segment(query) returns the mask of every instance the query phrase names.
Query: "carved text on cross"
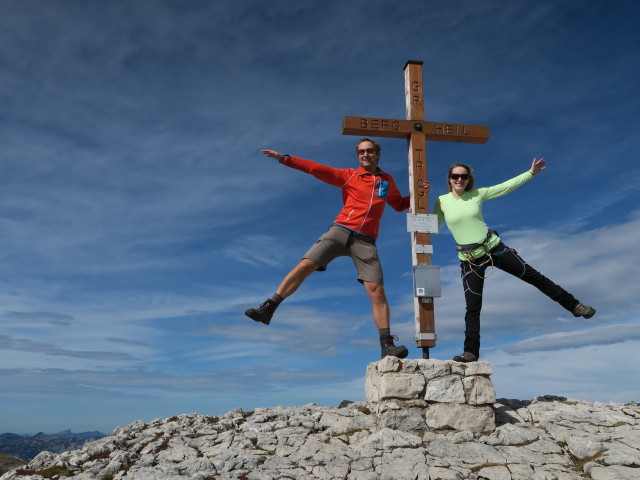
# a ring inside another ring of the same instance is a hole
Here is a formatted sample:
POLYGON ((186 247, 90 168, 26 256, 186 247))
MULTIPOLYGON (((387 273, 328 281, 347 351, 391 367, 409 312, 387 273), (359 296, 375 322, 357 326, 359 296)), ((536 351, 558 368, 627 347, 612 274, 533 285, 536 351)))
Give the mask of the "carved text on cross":
POLYGON ((395 138, 409 138, 412 133, 423 132, 426 140, 472 143, 485 143, 488 138, 488 127, 484 126, 433 122, 413 120, 400 120, 379 118, 344 116, 343 121, 343 134, 395 138))

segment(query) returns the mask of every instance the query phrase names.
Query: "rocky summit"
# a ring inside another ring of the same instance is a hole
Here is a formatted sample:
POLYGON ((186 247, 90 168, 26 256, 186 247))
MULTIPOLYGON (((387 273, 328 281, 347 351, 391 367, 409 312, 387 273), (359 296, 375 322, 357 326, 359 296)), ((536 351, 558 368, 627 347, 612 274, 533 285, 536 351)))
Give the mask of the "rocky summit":
MULTIPOLYGON (((419 382, 402 376, 387 380, 378 372, 377 382, 384 387, 384 395, 372 394, 379 402, 344 403, 338 409, 314 404, 297 407, 258 408, 249 412, 235 409, 222 416, 187 414, 148 423, 140 421, 117 429, 109 436, 87 444, 80 450, 56 454, 42 452, 28 464, 3 475, 0 480, 80 479, 111 480, 235 479, 244 480, 305 479, 388 480, 555 480, 640 480, 640 405, 635 402, 624 404, 595 403, 549 396, 537 397, 531 401, 497 399, 489 406, 493 413, 490 431, 486 429, 487 423, 469 423, 484 426, 470 430, 453 429, 448 422, 435 424, 426 416, 426 421, 402 423, 393 428, 380 412, 389 411, 389 403, 383 409, 379 403, 391 390, 389 385, 399 385, 409 398, 417 388, 425 397, 418 400, 405 398, 406 404, 397 403, 393 411, 433 406, 423 398, 431 397, 441 400, 434 411, 445 412, 446 398, 453 399, 458 395, 469 404, 469 393, 477 392, 477 374, 486 378, 486 368, 467 367, 475 373, 449 370, 449 375, 458 375, 463 388, 459 391, 454 377, 430 383, 431 375, 423 374, 419 382), (441 385, 445 390, 436 393, 434 385, 441 385)), ((384 376, 394 367, 387 361, 382 363, 384 376)), ((487 408, 485 393, 481 402, 473 401, 483 409, 487 408)), ((399 373, 413 375, 416 371, 402 369, 399 373)), ((433 370, 417 363, 416 370, 433 370)))

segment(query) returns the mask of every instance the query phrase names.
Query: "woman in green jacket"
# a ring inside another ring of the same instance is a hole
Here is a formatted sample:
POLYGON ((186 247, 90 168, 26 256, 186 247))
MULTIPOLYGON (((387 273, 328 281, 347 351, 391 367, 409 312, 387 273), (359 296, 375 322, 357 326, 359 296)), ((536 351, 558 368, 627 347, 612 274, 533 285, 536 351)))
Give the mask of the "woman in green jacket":
POLYGON ((482 205, 484 201, 496 198, 511 192, 545 169, 545 162, 543 158, 538 160, 534 158, 530 170, 498 185, 482 188, 474 188, 475 181, 472 169, 467 165, 455 162, 448 171, 447 180, 449 193, 438 198, 434 208, 440 225, 444 219, 457 244, 458 256, 461 262, 461 273, 466 303, 464 352, 452 359, 462 362, 478 361, 480 346, 480 315, 485 274, 488 267, 498 268, 520 278, 535 287, 577 317, 591 318, 596 312, 594 308, 581 303, 561 287, 541 274, 522 259, 515 250, 504 244, 496 232, 489 229, 482 216, 482 205))

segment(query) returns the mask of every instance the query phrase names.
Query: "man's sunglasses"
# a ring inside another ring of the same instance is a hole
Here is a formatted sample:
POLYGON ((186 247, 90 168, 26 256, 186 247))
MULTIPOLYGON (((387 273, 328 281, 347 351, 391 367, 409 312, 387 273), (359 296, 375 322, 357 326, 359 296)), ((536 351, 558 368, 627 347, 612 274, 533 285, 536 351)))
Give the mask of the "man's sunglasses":
POLYGON ((449 177, 450 179, 457 180, 461 178, 463 180, 468 180, 469 178, 469 174, 457 174, 453 173, 449 175, 449 177))
POLYGON ((358 149, 357 152, 360 155, 367 153, 368 154, 372 154, 376 152, 375 149, 371 148, 366 148, 368 149, 358 149))

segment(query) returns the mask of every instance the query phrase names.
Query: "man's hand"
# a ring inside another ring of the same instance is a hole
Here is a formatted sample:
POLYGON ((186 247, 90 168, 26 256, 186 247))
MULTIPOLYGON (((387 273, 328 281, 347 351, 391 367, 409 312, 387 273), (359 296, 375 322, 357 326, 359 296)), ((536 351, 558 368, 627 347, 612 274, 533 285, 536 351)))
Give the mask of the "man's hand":
POLYGON ((268 157, 274 158, 279 161, 282 159, 282 155, 277 152, 278 151, 270 150, 261 150, 261 153, 265 154, 268 157))
POLYGON ((536 175, 546 168, 545 166, 545 162, 544 158, 540 158, 538 161, 535 157, 532 162, 530 170, 534 174, 532 175, 536 175))

